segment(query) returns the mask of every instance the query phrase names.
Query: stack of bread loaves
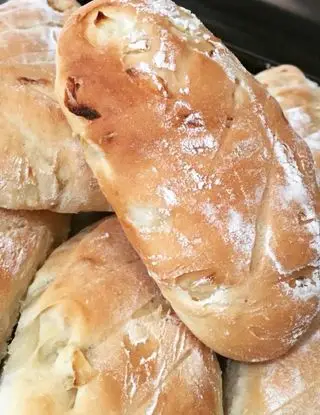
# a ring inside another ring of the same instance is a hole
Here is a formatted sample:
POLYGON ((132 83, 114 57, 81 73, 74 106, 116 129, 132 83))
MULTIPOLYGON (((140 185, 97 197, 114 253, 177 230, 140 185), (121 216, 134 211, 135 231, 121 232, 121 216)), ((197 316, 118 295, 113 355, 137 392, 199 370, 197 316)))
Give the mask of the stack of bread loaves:
POLYGON ((0 222, 0 350, 3 354, 20 310, 21 314, 0 379, 0 415, 101 415, 246 414, 251 415, 280 414, 317 414, 320 410, 317 388, 319 359, 320 252, 319 193, 314 162, 308 143, 318 163, 319 108, 320 96, 315 87, 295 68, 274 69, 257 76, 284 107, 284 115, 278 103, 217 38, 191 13, 168 0, 95 0, 80 9, 74 0, 11 0, 0 8, 0 97, 6 101, 0 118, 3 132, 0 142, 0 222), (51 250, 67 238, 71 213, 109 210, 108 200, 117 215, 96 222, 57 248, 44 263, 51 250), (224 397, 222 391, 222 378, 215 352, 228 358, 224 397), (296 105, 302 108, 292 118, 304 118, 305 129, 288 115, 296 105), (73 12, 60 35, 63 22, 73 12), (55 46, 58 38, 57 60, 55 65, 55 46))

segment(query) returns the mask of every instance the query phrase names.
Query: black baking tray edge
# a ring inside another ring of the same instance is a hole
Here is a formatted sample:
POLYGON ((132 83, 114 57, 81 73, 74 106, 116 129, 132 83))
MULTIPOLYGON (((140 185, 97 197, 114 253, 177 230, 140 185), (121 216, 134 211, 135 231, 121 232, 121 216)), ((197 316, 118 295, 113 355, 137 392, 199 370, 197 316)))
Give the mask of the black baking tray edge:
MULTIPOLYGON (((308 77, 320 83, 320 50, 319 46, 320 34, 320 19, 309 19, 303 14, 295 13, 261 0, 175 0, 178 4, 194 12, 213 33, 224 41, 227 46, 234 52, 249 71, 255 74, 271 66, 282 64, 294 64, 304 71, 308 77)), ((314 0, 315 13, 319 13, 318 0, 314 0)), ((85 0, 79 0, 83 5, 89 2, 85 0)))

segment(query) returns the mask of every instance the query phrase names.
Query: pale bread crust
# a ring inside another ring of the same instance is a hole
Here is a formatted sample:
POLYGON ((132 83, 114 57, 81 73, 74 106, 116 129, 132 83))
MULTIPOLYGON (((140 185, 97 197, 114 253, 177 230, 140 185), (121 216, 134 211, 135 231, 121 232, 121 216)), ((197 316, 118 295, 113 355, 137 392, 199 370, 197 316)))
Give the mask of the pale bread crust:
POLYGON ((81 211, 107 210, 109 207, 99 189, 98 185, 85 161, 82 150, 77 138, 72 136, 72 132, 60 108, 54 93, 55 63, 55 55, 56 41, 66 17, 79 6, 75 0, 50 0, 48 5, 48 0, 11 0, 0 6, 0 78, 1 82, 0 95, 1 108, 0 121, 1 136, 0 141, 0 206, 8 209, 47 210, 68 213, 75 213, 81 211))
POLYGON ((290 349, 307 329, 316 314, 319 303, 319 222, 315 211, 317 187, 312 157, 306 145, 289 126, 278 104, 242 66, 234 56, 193 16, 170 1, 126 0, 92 1, 73 15, 59 40, 56 90, 63 109, 74 131, 81 136, 87 160, 95 174, 103 191, 114 208, 130 240, 164 294, 185 324, 207 345, 224 356, 246 361, 259 361, 275 358, 290 349))
POLYGON ((144 266, 127 240, 116 218, 110 218, 84 231, 57 249, 37 274, 36 278, 28 293, 15 338, 10 347, 10 356, 5 369, 0 390, 0 415, 49 415, 162 414, 222 415, 222 395, 221 374, 215 355, 198 341, 175 315, 146 271, 144 266))
POLYGON ((310 329, 289 354, 275 361, 269 363, 250 365, 230 361, 227 368, 224 385, 225 415, 306 415, 319 415, 320 402, 320 318, 318 317, 313 323, 310 329))
POLYGON ((0 357, 2 358, 6 352, 7 342, 10 336, 18 315, 20 308, 20 303, 28 288, 37 270, 43 263, 46 258, 52 250, 66 239, 69 231, 70 219, 68 216, 49 212, 26 212, 8 211, 0 208, 0 357))
POLYGON ((296 132, 306 141, 312 152, 316 165, 316 173, 319 187, 320 185, 320 88, 316 83, 309 80, 298 67, 290 65, 282 65, 280 66, 271 68, 260 73, 256 77, 268 90, 271 95, 275 97, 281 106, 289 122, 296 132))

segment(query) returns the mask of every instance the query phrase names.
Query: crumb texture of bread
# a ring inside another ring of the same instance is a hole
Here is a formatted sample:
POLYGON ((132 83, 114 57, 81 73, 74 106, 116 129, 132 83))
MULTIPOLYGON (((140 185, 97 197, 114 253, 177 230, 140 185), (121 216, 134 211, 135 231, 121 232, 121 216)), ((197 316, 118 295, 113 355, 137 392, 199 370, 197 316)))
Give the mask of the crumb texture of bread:
POLYGON ((317 187, 313 160, 309 149, 288 124, 279 105, 220 41, 191 13, 168 0, 98 0, 90 3, 75 13, 65 26, 58 45, 56 91, 61 105, 75 133, 80 135, 86 158, 97 178, 101 188, 113 207, 130 241, 178 315, 200 340, 220 354, 237 360, 260 361, 276 358, 290 349, 310 325, 319 307, 320 281, 320 225, 316 210, 317 187))
POLYGON ((80 211, 104 211, 110 208, 100 190, 86 162, 78 139, 72 132, 59 106, 54 91, 55 65, 55 52, 57 39, 67 16, 79 6, 75 0, 11 0, 0 6, 0 77, 1 81, 0 96, 1 107, 0 122, 1 135, 0 144, 0 206, 7 209, 48 210, 66 213, 76 213, 80 211))
POLYGON ((310 329, 294 348, 285 356, 270 363, 252 364, 247 364, 229 361, 224 382, 225 415, 316 415, 320 413, 320 319, 318 316, 314 321, 310 329))
POLYGON ((20 309, 21 301, 26 293, 29 286, 36 273, 52 250, 66 239, 69 231, 70 217, 49 212, 26 212, 8 211, 0 208, 0 358, 4 357, 7 347, 7 343, 17 319, 20 309))
POLYGON ((299 68, 291 65, 282 65, 280 66, 271 68, 260 73, 256 77, 268 90, 273 97, 277 99, 293 129, 305 140, 312 152, 316 165, 316 172, 318 185, 320 188, 320 88, 318 84, 308 79, 299 68))
POLYGON ((34 282, 29 290, 15 336, 9 351, 10 356, 5 367, 0 387, 0 415, 60 415, 151 414, 155 415, 168 414, 222 415, 222 384, 220 368, 214 354, 197 340, 178 318, 161 295, 156 285, 148 275, 144 266, 127 240, 116 218, 110 218, 82 232, 58 248, 38 272, 34 282))

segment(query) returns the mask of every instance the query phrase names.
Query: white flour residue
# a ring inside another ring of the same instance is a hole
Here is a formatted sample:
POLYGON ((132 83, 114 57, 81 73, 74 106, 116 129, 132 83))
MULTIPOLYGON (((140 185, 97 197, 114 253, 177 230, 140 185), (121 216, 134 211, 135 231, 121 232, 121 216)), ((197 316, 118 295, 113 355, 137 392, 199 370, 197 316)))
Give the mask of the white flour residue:
POLYGON ((126 37, 128 41, 128 50, 131 51, 145 51, 149 49, 150 48, 150 44, 147 33, 144 31, 137 31, 137 30, 129 33, 126 37))
POLYGON ((166 90, 161 82, 160 82, 158 77, 156 73, 154 72, 149 64, 145 62, 139 62, 135 68, 143 73, 147 74, 151 79, 158 90, 159 91, 165 96, 169 95, 168 94, 167 90, 166 90))
POLYGON ((180 110, 184 110, 191 111, 192 109, 191 105, 186 101, 182 100, 178 100, 174 103, 174 107, 173 108, 176 113, 179 113, 180 110))
POLYGON ((138 346, 140 344, 144 344, 148 341, 149 337, 149 334, 144 326, 140 326, 136 324, 130 324, 129 322, 128 327, 128 334, 130 343, 134 346, 138 346))
POLYGON ((272 248, 272 244, 273 234, 272 229, 269 225, 266 230, 265 239, 265 245, 264 247, 266 254, 270 259, 275 267, 277 271, 280 275, 286 275, 287 271, 283 268, 283 266, 278 260, 272 248))
POLYGON ((145 412, 145 415, 153 415, 158 403, 159 397, 161 393, 161 389, 160 387, 162 383, 165 378, 167 372, 166 361, 164 361, 159 371, 159 373, 157 377, 154 381, 153 383, 155 387, 155 389, 154 394, 148 407, 145 412))
POLYGON ((212 305, 219 306, 224 308, 230 305, 229 295, 228 294, 229 288, 225 286, 222 285, 215 287, 213 293, 207 298, 200 301, 197 301, 197 304, 199 304, 202 306, 207 306, 212 305))
POLYGON ((130 43, 128 45, 128 49, 132 51, 144 51, 148 50, 149 46, 149 44, 147 40, 143 39, 142 40, 138 40, 130 43))
POLYGON ((261 151, 261 147, 258 140, 257 141, 256 137, 251 137, 253 138, 248 138, 238 143, 237 144, 231 154, 233 156, 235 156, 241 160, 245 158, 251 159, 254 155, 254 153, 259 153, 259 155, 261 151))
POLYGON ((149 64, 145 62, 139 62, 137 66, 135 67, 139 70, 144 73, 148 74, 152 74, 152 70, 149 64))
POLYGON ((168 41, 168 34, 167 30, 161 30, 160 39, 160 50, 154 55, 153 62, 155 66, 161 69, 167 69, 171 71, 175 71, 176 69, 176 64, 175 59, 176 57, 175 52, 173 48, 169 47, 170 45, 168 41))
POLYGON ((149 362, 154 361, 157 357, 158 354, 157 351, 154 351, 151 355, 145 358, 146 357, 142 357, 140 360, 140 364, 145 366, 149 364, 149 362))
POLYGON ((316 258, 315 262, 311 265, 318 266, 320 266, 320 218, 313 218, 315 219, 305 224, 305 227, 309 234, 313 235, 313 237, 310 241, 310 248, 315 252, 316 258))
POLYGON ((168 261, 172 259, 173 258, 165 255, 159 254, 157 255, 152 255, 148 257, 148 258, 153 266, 159 265, 161 262, 168 261))
POLYGON ((305 140, 311 150, 320 151, 320 130, 319 130, 305 137, 305 140))
POLYGON ((301 107, 294 107, 296 108, 292 108, 285 111, 285 114, 289 122, 293 128, 301 137, 305 137, 306 133, 310 127, 310 125, 312 121, 310 115, 304 111, 305 110, 301 107))
POLYGON ((246 254, 246 257, 250 258, 250 254, 253 248, 255 237, 255 230, 253 225, 243 219, 242 215, 238 212, 230 208, 228 215, 228 225, 226 230, 229 236, 229 240, 233 243, 233 245, 237 251, 246 254))
POLYGON ((277 371, 277 364, 273 365, 271 364, 269 369, 267 368, 266 376, 263 377, 261 388, 265 391, 265 402, 268 413, 276 411, 288 402, 292 400, 301 393, 305 391, 306 386, 299 368, 290 368, 290 366, 281 370, 281 366, 277 371))
MULTIPOLYGON (((172 15, 177 13, 177 6, 170 0, 148 0, 144 2, 142 2, 136 6, 139 9, 153 13, 167 16, 172 15)), ((127 0, 122 0, 121 2, 127 3, 127 0)))
POLYGON ((184 162, 183 167, 183 171, 185 172, 186 176, 191 178, 195 184, 195 190, 211 189, 212 185, 209 178, 208 177, 203 175, 197 171, 190 165, 184 162))
POLYGON ((180 88, 179 91, 180 94, 185 95, 189 95, 190 93, 190 88, 188 87, 183 87, 185 88, 180 88))
POLYGON ((181 149, 183 153, 191 155, 195 155, 204 153, 206 151, 212 151, 212 150, 216 151, 218 146, 212 135, 205 135, 204 137, 192 138, 184 138, 181 142, 181 149))
POLYGON ((168 206, 173 206, 177 205, 178 201, 177 202, 177 197, 174 191, 164 186, 158 186, 157 190, 157 194, 164 198, 165 201, 168 206))
POLYGON ((202 114, 199 112, 193 112, 187 116, 184 121, 184 123, 187 127, 191 124, 192 124, 196 127, 205 127, 205 123, 202 114))
POLYGON ((238 77, 240 80, 243 75, 242 71, 239 67, 239 63, 233 58, 224 45, 218 42, 215 42, 213 52, 212 50, 211 58, 219 64, 222 68, 228 77, 230 81, 234 82, 238 77))
POLYGON ((187 9, 178 6, 170 0, 147 0, 144 4, 136 5, 137 9, 142 11, 160 15, 168 17, 168 18, 176 27, 184 32, 188 32, 192 34, 196 34, 202 29, 203 31, 203 26, 199 19, 187 9))
POLYGON ((190 257, 194 255, 193 243, 184 235, 182 233, 175 231, 176 239, 183 249, 183 254, 188 257, 190 257))
POLYGON ((200 210, 203 215, 204 215, 206 219, 209 224, 213 224, 217 223, 217 219, 218 211, 217 207, 210 202, 205 202, 200 206, 200 210))
POLYGON ((172 17, 170 19, 175 26, 183 32, 188 32, 192 35, 195 36, 199 35, 202 29, 202 24, 194 15, 190 16, 188 16, 180 17, 182 16, 172 17))
POLYGON ((170 211, 166 209, 157 208, 149 206, 131 206, 128 210, 127 218, 128 222, 132 224, 140 234, 163 233, 168 233, 171 231, 170 216, 170 211))
POLYGON ((290 204, 294 202, 299 204, 307 216, 310 216, 310 212, 312 212, 314 217, 314 210, 305 184, 296 162, 290 149, 286 147, 280 142, 276 141, 274 148, 274 152, 275 156, 282 168, 284 173, 284 179, 285 183, 279 188, 279 195, 280 203, 284 209, 288 208, 290 204))
POLYGON ((291 287, 287 282, 282 282, 281 287, 284 293, 296 299, 304 300, 306 301, 314 297, 320 297, 320 269, 314 271, 312 278, 299 279, 295 281, 295 286, 291 287))
MULTIPOLYGON (((302 344, 299 345, 299 355, 305 355, 303 359, 308 359, 308 355, 313 352, 314 354, 315 346, 317 350, 320 350, 320 329, 318 329, 314 331, 314 332, 310 337, 306 337, 307 340, 302 344)), ((317 354, 316 357, 318 357, 317 354)))
POLYGON ((150 404, 149 407, 146 408, 145 415, 154 415, 154 412, 157 406, 159 398, 161 391, 159 388, 157 389, 156 389, 153 396, 150 404))

